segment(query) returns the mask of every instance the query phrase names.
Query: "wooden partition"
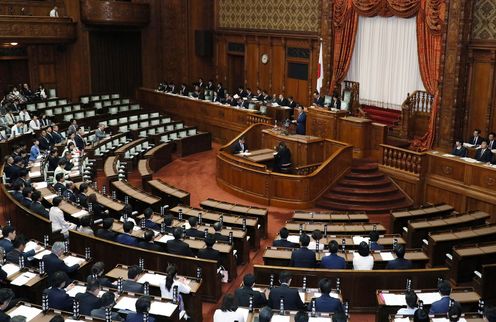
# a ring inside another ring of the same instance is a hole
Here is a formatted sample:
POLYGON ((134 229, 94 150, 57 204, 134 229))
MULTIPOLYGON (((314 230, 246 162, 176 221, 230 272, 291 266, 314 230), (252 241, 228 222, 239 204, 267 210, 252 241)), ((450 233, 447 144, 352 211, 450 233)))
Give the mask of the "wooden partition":
POLYGON ((251 140, 256 148, 251 148, 251 150, 270 147, 261 145, 264 140, 257 140, 264 129, 271 128, 266 124, 254 124, 226 145, 221 148, 217 157, 217 181, 220 186, 231 193, 261 204, 295 208, 311 208, 316 200, 335 182, 342 176, 348 172, 351 166, 352 158, 352 147, 340 142, 329 140, 323 140, 324 148, 324 153, 321 164, 313 171, 307 175, 296 175, 276 173, 267 169, 266 165, 256 163, 232 154, 232 146, 237 142, 238 138, 243 136, 251 140))
POLYGON ((269 285, 270 280, 270 276, 274 275, 274 284, 277 285, 278 277, 281 272, 286 271, 292 273, 292 281, 291 286, 296 287, 302 285, 304 276, 307 280, 307 287, 318 288, 318 282, 323 278, 330 278, 335 288, 336 279, 340 278, 340 287, 342 291, 342 296, 344 300, 350 301, 350 306, 354 310, 375 311, 377 307, 376 290, 383 289, 404 289, 408 278, 412 280, 412 288, 417 289, 437 288, 437 278, 446 278, 448 274, 448 268, 426 269, 400 270, 378 270, 364 271, 293 268, 278 266, 274 266, 254 265, 254 273, 256 277, 256 283, 269 285))

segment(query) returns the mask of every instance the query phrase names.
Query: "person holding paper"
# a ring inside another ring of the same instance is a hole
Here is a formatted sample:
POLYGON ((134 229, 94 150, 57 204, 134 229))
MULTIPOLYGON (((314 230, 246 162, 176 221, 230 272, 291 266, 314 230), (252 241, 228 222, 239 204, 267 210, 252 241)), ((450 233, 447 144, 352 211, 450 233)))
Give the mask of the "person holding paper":
POLYGON ((368 244, 364 241, 362 241, 359 245, 357 251, 358 249, 358 253, 354 253, 353 260, 353 269, 356 270, 372 270, 374 265, 374 259, 370 252, 368 244))
POLYGON ((249 307, 250 297, 254 298, 253 299, 253 308, 259 308, 265 306, 268 302, 264 293, 253 289, 253 285, 255 284, 255 276, 252 274, 246 274, 243 279, 243 286, 239 288, 235 291, 235 297, 239 305, 243 307, 249 307))
POLYGON ((394 269, 398 270, 403 269, 411 269, 413 265, 411 261, 409 260, 404 259, 405 253, 405 249, 403 245, 397 245, 394 250, 395 255, 396 254, 397 258, 388 262, 387 266, 386 264, 386 269, 394 269))
POLYGON ((279 309, 280 305, 280 299, 284 297, 284 306, 285 310, 305 310, 306 308, 305 304, 303 303, 299 294, 298 289, 289 287, 291 282, 291 276, 290 272, 282 271, 279 277, 280 286, 272 288, 269 294, 268 305, 273 309, 279 309))
MULTIPOLYGON (((139 297, 135 304, 136 313, 129 313, 126 318, 125 322, 143 322, 144 320, 144 314, 149 312, 150 310, 151 305, 151 301, 150 297, 146 296, 143 296, 139 297)), ((155 322, 155 318, 149 314, 148 318, 148 322, 155 322)))
POLYGON ((276 247, 297 248, 299 245, 289 241, 287 239, 289 236, 289 232, 287 228, 286 227, 282 227, 279 232, 279 239, 275 239, 273 242, 272 246, 275 247, 276 247))
MULTIPOLYGON (((67 294, 67 290, 65 288, 66 284, 69 279, 66 273, 62 271, 58 271, 53 274, 51 282, 51 287, 44 291, 48 296, 48 306, 53 309, 67 311, 72 311, 73 307, 73 301, 71 297, 67 294)), ((69 289, 73 287, 72 283, 68 288, 69 289)))
POLYGON ((455 143, 455 147, 453 149, 451 154, 460 157, 467 157, 468 151, 463 145, 463 140, 459 139, 457 139, 455 143))
MULTIPOLYGON (((315 304, 316 312, 335 313, 344 311, 342 304, 340 300, 333 297, 330 294, 332 290, 331 282, 328 278, 324 278, 319 281, 319 287, 321 292, 321 296, 315 300, 315 304)), ((307 310, 311 311, 312 307, 312 303, 310 303, 307 310)))
POLYGON ((52 247, 50 254, 44 255, 42 259, 45 265, 45 271, 49 276, 54 276, 55 273, 60 271, 69 274, 74 272, 78 270, 80 266, 79 264, 75 264, 71 266, 66 265, 66 264, 60 257, 63 255, 65 247, 63 242, 55 242, 52 247))
POLYGON ((85 293, 80 293, 76 294, 75 299, 79 300, 80 308, 80 314, 85 315, 91 315, 92 310, 100 308, 102 305, 101 300, 98 296, 101 290, 101 286, 98 280, 93 278, 88 281, 87 284, 85 293))
POLYGON ((310 237, 306 234, 302 234, 300 237, 300 247, 292 252, 290 263, 290 266, 294 267, 309 268, 315 268, 317 265, 316 256, 315 252, 307 248, 310 242, 310 237))
POLYGON ((433 303, 432 304, 430 309, 429 314, 445 314, 448 312, 450 304, 451 299, 450 298, 451 290, 451 286, 449 282, 445 280, 443 280, 438 283, 438 290, 442 298, 439 300, 433 303))
POLYGON ((63 199, 61 196, 58 196, 53 199, 52 203, 52 207, 50 209, 49 214, 49 218, 51 222, 52 232, 60 231, 61 235, 62 233, 67 240, 69 235, 68 231, 71 229, 74 230, 77 226, 73 223, 71 223, 65 220, 63 212, 59 207, 63 199))
POLYGON ((221 307, 215 311, 213 318, 213 322, 223 322, 232 321, 245 322, 245 318, 242 312, 238 311, 238 306, 233 295, 229 293, 224 296, 221 307))
POLYGON ((418 298, 415 292, 411 290, 405 293, 405 299, 407 306, 406 308, 401 308, 397 311, 396 315, 414 315, 415 311, 419 308, 417 308, 418 302, 418 298))
POLYGON ((326 256, 321 259, 321 266, 322 268, 333 269, 346 269, 346 262, 344 258, 338 255, 339 247, 338 243, 334 240, 330 240, 328 247, 330 252, 330 254, 326 256))

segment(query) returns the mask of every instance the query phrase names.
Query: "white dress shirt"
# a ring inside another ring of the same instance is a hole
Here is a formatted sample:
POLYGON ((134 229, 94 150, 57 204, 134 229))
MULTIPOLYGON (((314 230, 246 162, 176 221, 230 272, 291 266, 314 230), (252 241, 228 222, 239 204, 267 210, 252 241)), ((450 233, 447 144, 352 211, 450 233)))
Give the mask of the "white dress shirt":
POLYGON ((29 123, 29 125, 30 129, 34 130, 38 130, 40 129, 40 125, 41 125, 39 120, 38 119, 36 120, 31 120, 29 123))
POLYGON ((166 284, 166 279, 164 278, 160 283, 161 296, 162 298, 171 299, 173 298, 173 290, 174 286, 178 286, 178 293, 187 294, 191 293, 191 288, 187 285, 177 280, 174 280, 170 290, 167 290, 166 287, 165 282, 166 284))
POLYGON ((236 321, 241 322, 245 322, 244 315, 239 311, 222 311, 219 309, 217 309, 214 314, 213 318, 213 322, 231 322, 236 321))
POLYGON ((51 222, 52 230, 52 232, 59 231, 65 236, 69 235, 68 234, 68 230, 76 228, 77 227, 73 224, 66 221, 65 221, 63 212, 60 208, 53 206, 50 209, 49 214, 49 218, 51 222))
POLYGON ((24 128, 22 127, 17 127, 17 125, 13 125, 11 129, 11 135, 10 137, 11 139, 21 135, 24 133, 24 128))
POLYGON ((50 12, 50 17, 59 17, 58 10, 54 9, 53 8, 50 12))
POLYGON ((19 111, 19 119, 26 122, 31 120, 31 118, 28 112, 21 111, 20 113, 19 111))
POLYGON ((361 256, 358 253, 354 255, 353 260, 353 269, 356 270, 372 270, 374 265, 374 261, 373 256, 369 254, 367 257, 361 256))

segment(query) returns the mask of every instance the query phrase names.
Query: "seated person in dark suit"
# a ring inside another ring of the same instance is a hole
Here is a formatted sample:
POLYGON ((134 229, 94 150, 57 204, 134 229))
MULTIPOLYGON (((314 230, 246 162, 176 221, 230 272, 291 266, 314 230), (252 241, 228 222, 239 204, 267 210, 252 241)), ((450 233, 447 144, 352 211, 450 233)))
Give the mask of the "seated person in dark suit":
POLYGON ((52 247, 50 254, 44 255, 42 259, 44 263, 45 267, 45 272, 51 277, 55 272, 60 271, 64 272, 69 274, 78 270, 80 266, 76 264, 70 267, 66 265, 64 261, 59 258, 63 255, 64 247, 64 242, 55 242, 52 247))
POLYGON ((114 219, 110 217, 106 217, 108 218, 103 219, 102 226, 102 228, 100 228, 96 231, 95 236, 101 238, 114 241, 116 239, 117 233, 113 232, 112 229, 114 219))
POLYGON ((88 208, 88 201, 87 203, 88 195, 88 184, 86 183, 82 183, 79 187, 77 195, 77 200, 76 202, 80 204, 82 206, 86 208, 88 208))
POLYGON ((172 240, 168 240, 167 243, 167 252, 173 254, 185 256, 193 256, 193 252, 192 251, 187 243, 181 240, 181 239, 183 235, 183 229, 181 228, 175 228, 173 232, 174 239, 172 240))
POLYGON ((280 142, 277 149, 277 153, 274 156, 274 162, 273 171, 276 172, 281 172, 283 168, 285 168, 291 165, 291 153, 284 142, 280 142))
POLYGON ((496 307, 487 307, 487 305, 484 311, 483 317, 485 320, 483 321, 492 322, 496 322, 496 307))
POLYGON ((293 251, 291 257, 290 266, 294 267, 309 268, 315 268, 317 265, 316 256, 315 252, 307 248, 310 242, 310 237, 306 234, 302 234, 300 237, 300 248, 293 251))
POLYGON ((242 136, 234 146, 233 149, 233 154, 237 154, 243 152, 247 152, 248 150, 248 148, 246 144, 245 143, 245 138, 243 137, 242 136))
POLYGON ((155 235, 152 229, 145 229, 144 233, 143 240, 138 243, 139 247, 154 251, 162 251, 162 249, 160 245, 154 243, 153 239, 155 235))
POLYGON ((488 136, 487 142, 488 144, 488 148, 491 150, 496 149, 496 134, 494 132, 490 132, 488 136))
POLYGON ((32 199, 31 197, 33 190, 33 188, 29 187, 24 187, 22 190, 23 199, 21 200, 21 204, 25 207, 29 209, 30 209, 32 203, 32 199))
MULTIPOLYGON (((324 278, 319 281, 319 285, 321 296, 315 299, 315 306, 316 312, 335 313, 339 312, 343 312, 343 308, 342 304, 340 300, 333 297, 330 294, 332 290, 331 282, 328 278, 324 278)), ((307 310, 312 311, 312 303, 310 303, 307 310)))
POLYGON ((44 291, 48 297, 48 306, 53 309, 61 310, 66 311, 72 311, 73 307, 73 301, 71 297, 67 293, 65 288, 66 284, 69 279, 66 273, 61 271, 59 271, 54 273, 51 282, 51 287, 44 291))
MULTIPOLYGON (((112 309, 115 303, 115 295, 111 292, 109 291, 102 294, 100 302, 101 306, 100 308, 93 309, 90 314, 93 318, 101 320, 105 320, 106 316, 106 311, 105 313, 107 307, 111 309, 112 309)), ((112 312, 111 315, 111 320, 114 321, 121 321, 123 320, 117 312, 112 312)))
POLYGON ((114 288, 116 287, 108 278, 104 276, 105 270, 105 265, 103 262, 99 261, 92 265, 90 273, 92 274, 87 277, 87 281, 90 279, 97 279, 102 287, 109 287, 114 288))
MULTIPOLYGON (((151 301, 150 297, 146 296, 141 296, 136 302, 135 307, 136 309, 136 313, 129 313, 124 321, 129 322, 143 322, 144 320, 144 315, 149 312, 151 305, 151 301)), ((148 322, 155 322, 155 318, 154 317, 150 315, 148 318, 148 322)))
POLYGON ((221 258, 220 257, 220 252, 217 250, 213 249, 213 245, 214 246, 216 241, 214 235, 210 234, 208 234, 206 239, 205 240, 206 248, 200 249, 198 252, 198 258, 214 260, 218 262, 221 258))
POLYGON ((2 288, 1 290, 0 288, 0 322, 6 322, 11 321, 11 319, 9 315, 5 313, 9 307, 11 303, 11 302, 15 295, 13 291, 10 289, 6 288, 2 288))
POLYGON ((271 308, 267 306, 265 306, 259 310, 259 314, 258 319, 259 317, 259 322, 270 322, 273 316, 273 313, 271 308))
POLYGON ((144 214, 145 222, 145 227, 151 229, 158 230, 160 229, 160 225, 156 223, 151 220, 153 213, 153 209, 148 207, 148 208, 145 209, 143 213, 144 214))
POLYGON ((460 303, 455 301, 454 301, 449 308, 447 315, 450 322, 456 322, 461 320, 462 312, 462 307, 460 303))
POLYGON ((108 212, 102 205, 98 203, 96 193, 91 193, 91 194, 87 196, 86 203, 87 203, 87 207, 89 210, 90 204, 92 209, 93 217, 96 219, 105 219, 108 212))
POLYGON ((228 242, 229 240, 229 236, 224 236, 226 235, 221 234, 223 226, 221 222, 217 222, 213 225, 214 231, 215 229, 215 234, 214 234, 216 241, 221 241, 228 242))
POLYGON ((67 200, 73 203, 76 203, 76 195, 74 192, 74 183, 72 182, 66 182, 66 188, 63 192, 62 196, 67 200))
POLYGON ((267 300, 265 294, 261 292, 253 290, 253 286, 255 283, 255 276, 252 274, 246 274, 243 279, 243 286, 239 288, 235 291, 235 297, 239 305, 243 307, 249 307, 250 301, 250 297, 254 298, 253 299, 253 308, 259 308, 267 305, 267 300))
POLYGON ((277 97, 276 103, 281 106, 289 106, 289 101, 281 94, 279 94, 278 99, 277 97))
POLYGON ((323 107, 325 100, 325 98, 321 96, 320 95, 318 91, 314 91, 313 96, 313 103, 312 105, 316 106, 323 107))
POLYGON ((188 220, 188 222, 190 226, 190 228, 185 230, 186 236, 197 238, 204 238, 205 233, 197 229, 198 218, 196 217, 189 217, 188 220))
POLYGON ((174 227, 172 227, 173 221, 174 219, 172 215, 170 214, 168 214, 164 216, 164 220, 163 221, 164 225, 165 233, 173 233, 174 229, 174 227))
POLYGON ((330 103, 329 108, 341 109, 341 101, 338 94, 336 92, 333 96, 331 104, 330 103))
MULTIPOLYGON (((31 250, 27 252, 24 252, 26 244, 26 243, 25 239, 21 236, 17 236, 13 243, 13 249, 9 252, 6 255, 6 260, 12 263, 17 264, 19 263, 19 259, 22 255, 24 258, 25 264, 26 266, 31 264, 31 262, 27 259, 34 256, 35 254, 35 250, 31 250)), ((37 248, 40 249, 39 245, 37 248)))
POLYGON ((63 194, 66 188, 65 182, 65 178, 63 173, 58 173, 55 177, 56 182, 54 186, 53 187, 57 194, 63 194))
POLYGON ((445 280, 438 282, 438 290, 442 298, 439 300, 433 303, 432 304, 430 309, 429 314, 445 314, 448 312, 450 303, 451 286, 449 282, 445 280))
POLYGON ((293 248, 299 247, 299 245, 291 242, 286 239, 289 237, 289 232, 287 228, 286 227, 282 227, 279 232, 279 234, 280 238, 274 240, 272 246, 276 247, 280 247, 293 248))
POLYGON ((135 265, 128 267, 128 279, 122 281, 122 287, 123 291, 135 293, 141 293, 141 295, 144 291, 144 287, 143 284, 137 282, 142 272, 142 270, 139 266, 135 265))
POLYGON ((405 249, 403 245, 397 245, 394 250, 395 254, 396 254, 397 258, 388 262, 386 266, 386 269, 395 269, 399 270, 404 269, 411 269, 412 267, 412 262, 409 260, 404 259, 405 253, 405 249))
POLYGON ((481 145, 483 140, 485 140, 480 136, 481 130, 479 129, 474 129, 472 137, 468 139, 467 143, 477 146, 481 145))
POLYGON ((289 287, 291 282, 291 274, 286 271, 281 272, 279 279, 280 285, 281 286, 272 288, 269 294, 268 302, 268 306, 274 309, 279 309, 281 297, 284 301, 284 310, 305 310, 306 308, 299 295, 298 289, 289 287))
POLYGON ((370 250, 373 251, 379 250, 379 251, 384 249, 384 246, 378 243, 378 242, 380 235, 375 229, 374 231, 373 231, 369 233, 370 245, 370 250))
POLYGON ((7 253, 14 249, 13 242, 16 238, 17 235, 15 227, 11 225, 7 225, 2 228, 2 234, 3 238, 0 241, 0 247, 4 249, 5 253, 7 253))
POLYGON ((59 161, 60 159, 58 155, 58 150, 55 148, 51 150, 48 159, 48 171, 55 171, 55 170, 58 166, 59 161))
POLYGON ((331 240, 328 245, 330 253, 329 255, 322 258, 321 261, 321 266, 322 268, 333 269, 346 269, 346 262, 344 258, 338 255, 339 247, 338 243, 334 240, 331 240))
POLYGON ((116 242, 127 245, 134 246, 138 246, 138 239, 135 237, 131 235, 133 231, 134 226, 133 222, 129 221, 127 221, 123 223, 123 229, 124 233, 120 234, 116 237, 116 242))
POLYGON ((492 161, 493 157, 493 155, 491 150, 487 148, 487 143, 486 141, 482 141, 482 142, 479 149, 477 151, 475 157, 476 160, 482 162, 487 163, 492 161))
POLYGON ((468 151, 463 145, 463 140, 459 139, 457 139, 455 143, 455 146, 451 154, 461 157, 467 157, 468 151))
POLYGON ((49 214, 47 209, 45 208, 41 202, 41 193, 38 191, 34 191, 31 196, 31 197, 33 201, 31 204, 30 209, 37 214, 38 214, 48 219, 49 218, 49 214))
POLYGON ((100 282, 96 279, 91 279, 87 282, 86 289, 86 293, 80 293, 76 294, 75 299, 79 300, 80 310, 80 314, 85 315, 91 315, 92 310, 102 307, 101 300, 98 296, 101 289, 100 282))
POLYGON ((22 191, 23 187, 21 183, 17 182, 15 182, 15 183, 11 185, 12 190, 11 193, 14 198, 19 202, 22 202, 23 198, 22 191))

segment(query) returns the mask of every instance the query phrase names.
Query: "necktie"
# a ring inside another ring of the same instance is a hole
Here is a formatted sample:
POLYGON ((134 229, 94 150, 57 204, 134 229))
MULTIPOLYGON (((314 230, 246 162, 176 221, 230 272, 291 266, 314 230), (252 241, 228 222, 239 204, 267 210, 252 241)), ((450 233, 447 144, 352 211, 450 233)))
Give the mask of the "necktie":
POLYGON ((474 137, 474 145, 478 144, 477 143, 477 137, 474 137))

